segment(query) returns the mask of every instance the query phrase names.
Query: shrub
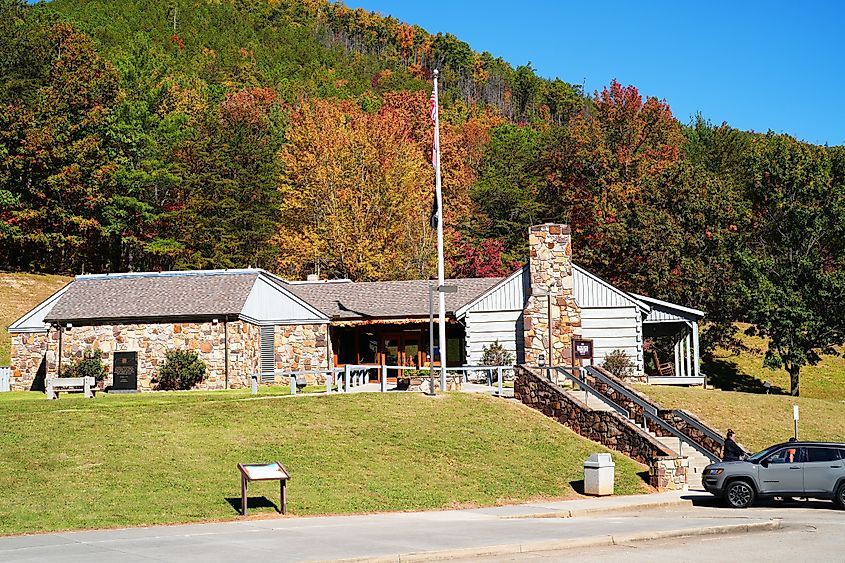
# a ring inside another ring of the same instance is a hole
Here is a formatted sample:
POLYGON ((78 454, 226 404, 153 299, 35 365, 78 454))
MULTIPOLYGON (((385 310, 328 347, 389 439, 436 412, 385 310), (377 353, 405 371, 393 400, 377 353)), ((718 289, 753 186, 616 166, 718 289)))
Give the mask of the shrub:
POLYGON ((158 389, 163 390, 189 390, 204 380, 206 375, 206 364, 199 358, 198 353, 194 351, 173 350, 167 352, 164 364, 160 368, 158 376, 158 389))
POLYGON ((627 353, 620 349, 616 349, 606 355, 602 364, 603 368, 612 374, 620 378, 624 378, 632 374, 635 368, 635 364, 627 353))
POLYGON ((65 365, 62 370, 62 377, 74 378, 81 377, 94 377, 96 381, 101 381, 105 378, 106 372, 106 368, 102 361, 102 352, 98 349, 84 351, 82 356, 71 363, 65 365))
POLYGON ((507 350, 497 340, 489 346, 483 347, 482 354, 481 365, 490 366, 509 366, 513 364, 513 354, 507 350))

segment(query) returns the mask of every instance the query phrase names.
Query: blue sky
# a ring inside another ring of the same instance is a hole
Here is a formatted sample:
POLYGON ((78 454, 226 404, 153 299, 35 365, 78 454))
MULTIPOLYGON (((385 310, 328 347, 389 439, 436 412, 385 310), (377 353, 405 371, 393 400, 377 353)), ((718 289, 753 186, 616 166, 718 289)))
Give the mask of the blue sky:
POLYGON ((816 144, 845 145, 845 3, 833 0, 808 2, 746 1, 605 2, 531 1, 522 2, 438 0, 346 0, 347 5, 389 14, 405 22, 418 24, 433 33, 450 31, 478 51, 489 51, 515 65, 531 62, 539 75, 585 85, 589 93, 614 79, 637 86, 643 94, 666 99, 677 118, 686 123, 698 111, 715 123, 725 122, 746 130, 783 132, 816 144))

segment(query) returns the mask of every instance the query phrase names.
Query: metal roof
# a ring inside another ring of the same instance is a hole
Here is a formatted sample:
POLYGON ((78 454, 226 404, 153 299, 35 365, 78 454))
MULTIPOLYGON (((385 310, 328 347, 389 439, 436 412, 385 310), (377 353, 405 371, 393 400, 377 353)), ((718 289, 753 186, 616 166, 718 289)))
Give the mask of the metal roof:
POLYGON ((704 311, 675 304, 646 296, 635 294, 631 294, 636 298, 646 303, 651 306, 651 311, 643 322, 650 323, 660 323, 675 322, 696 321, 706 316, 704 311))
MULTIPOLYGON (((437 282, 433 280, 412 280, 404 281, 309 283, 286 284, 289 290, 330 317, 340 319, 366 319, 411 317, 427 317, 429 313, 429 287, 436 287, 437 282)), ((458 309, 500 282, 504 278, 466 278, 446 280, 444 284, 457 286, 457 293, 445 293, 447 311, 453 313, 458 309)), ((435 297, 434 312, 438 311, 435 297)))
POLYGON ((13 333, 36 333, 45 332, 50 324, 45 322, 45 318, 51 311, 53 307, 60 297, 66 292, 70 284, 64 286, 41 303, 11 324, 8 328, 8 332, 13 333))

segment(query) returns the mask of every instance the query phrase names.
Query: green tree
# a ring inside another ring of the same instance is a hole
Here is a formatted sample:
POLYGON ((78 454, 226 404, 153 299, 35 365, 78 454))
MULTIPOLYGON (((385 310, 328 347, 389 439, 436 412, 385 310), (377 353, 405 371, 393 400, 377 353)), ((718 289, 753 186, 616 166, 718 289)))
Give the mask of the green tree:
POLYGON ((824 148, 805 144, 787 136, 770 133, 755 140, 748 161, 748 196, 753 203, 754 223, 743 263, 747 283, 745 296, 746 320, 753 324, 749 332, 769 338, 769 343, 764 362, 768 367, 783 368, 790 374, 791 394, 798 396, 801 367, 819 363, 822 354, 836 354, 836 347, 845 344, 845 185, 832 179, 831 156, 824 148))
POLYGON ((477 182, 473 185, 470 192, 475 204, 483 214, 473 225, 473 235, 477 238, 504 239, 506 248, 505 259, 523 262, 528 259, 525 238, 529 226, 536 223, 544 217, 544 208, 537 200, 536 192, 540 181, 535 170, 540 153, 541 134, 533 129, 505 123, 492 129, 479 169, 477 182))

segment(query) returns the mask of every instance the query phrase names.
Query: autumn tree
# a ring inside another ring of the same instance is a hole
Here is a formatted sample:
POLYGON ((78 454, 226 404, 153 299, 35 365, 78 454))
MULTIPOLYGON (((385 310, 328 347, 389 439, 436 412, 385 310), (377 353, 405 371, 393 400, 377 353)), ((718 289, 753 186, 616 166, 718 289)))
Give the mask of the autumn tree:
POLYGON ((412 129, 397 111, 385 106, 376 112, 368 113, 352 102, 315 101, 304 105, 291 116, 281 157, 284 168, 279 188, 281 199, 278 233, 275 240, 280 252, 278 267, 283 275, 297 279, 314 272, 327 277, 346 277, 359 281, 429 276, 433 251, 432 236, 428 223, 433 181, 432 168, 412 135, 412 129))
POLYGON ((540 197, 547 206, 550 215, 571 223, 579 244, 575 250, 577 258, 597 273, 615 282, 625 278, 617 264, 630 253, 628 246, 634 234, 622 219, 628 209, 642 204, 649 188, 655 185, 652 180, 677 163, 684 137, 667 104, 654 98, 643 99, 634 86, 622 86, 614 80, 609 87, 595 93, 592 114, 576 117, 570 127, 553 129, 547 134, 538 166, 538 170, 545 184, 540 191, 540 197))

